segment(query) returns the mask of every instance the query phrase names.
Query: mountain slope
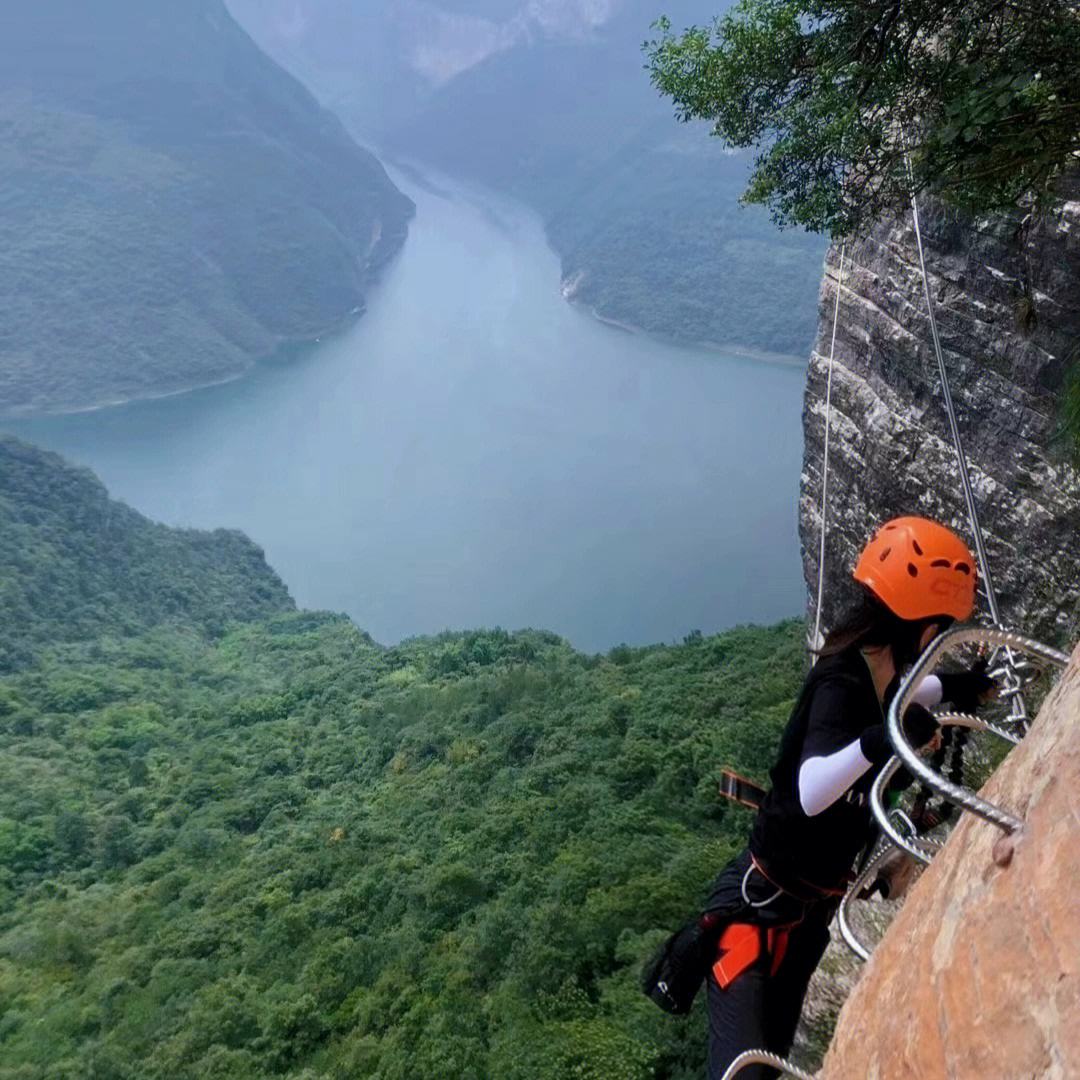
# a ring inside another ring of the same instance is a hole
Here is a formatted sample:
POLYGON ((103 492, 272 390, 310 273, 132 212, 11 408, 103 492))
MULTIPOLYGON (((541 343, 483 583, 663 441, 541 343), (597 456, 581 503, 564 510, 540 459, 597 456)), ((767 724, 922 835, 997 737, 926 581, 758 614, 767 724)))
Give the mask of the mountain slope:
POLYGON ((10 437, 0 436, 0 674, 26 665, 47 645, 96 639, 106 635, 131 635, 165 623, 197 629, 200 633, 221 632, 227 624, 293 608, 285 586, 264 563, 261 550, 239 532, 219 530, 212 533, 171 529, 151 522, 123 504, 113 501, 93 474, 10 437))
POLYGON ((85 407, 115 400, 166 393, 233 376, 286 341, 311 339, 358 311, 373 273, 400 247, 411 208, 373 157, 352 143, 341 127, 296 81, 258 51, 217 0, 169 4, 166 9, 129 0, 110 0, 90 6, 70 0, 46 0, 10 15, 0 44, 0 282, 8 299, 0 340, 0 413, 85 407))
POLYGON ((816 288, 824 247, 821 238, 793 230, 778 232, 762 209, 738 204, 748 173, 746 157, 727 154, 698 129, 674 127, 667 120, 606 160, 550 217, 547 231, 554 247, 561 253, 565 295, 612 320, 675 340, 802 356, 816 315, 816 288))

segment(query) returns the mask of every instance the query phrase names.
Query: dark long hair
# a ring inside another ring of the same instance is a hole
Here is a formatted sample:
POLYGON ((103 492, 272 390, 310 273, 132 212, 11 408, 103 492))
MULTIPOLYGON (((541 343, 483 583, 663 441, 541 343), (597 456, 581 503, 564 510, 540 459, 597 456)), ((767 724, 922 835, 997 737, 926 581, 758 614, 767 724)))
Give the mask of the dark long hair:
POLYGON ((932 624, 944 631, 954 620, 946 615, 939 615, 917 620, 903 620, 893 613, 868 589, 860 585, 860 593, 856 601, 826 637, 825 641, 818 653, 819 657, 831 656, 852 648, 890 647, 896 668, 899 672, 916 660, 920 651, 919 646, 924 630, 932 624))

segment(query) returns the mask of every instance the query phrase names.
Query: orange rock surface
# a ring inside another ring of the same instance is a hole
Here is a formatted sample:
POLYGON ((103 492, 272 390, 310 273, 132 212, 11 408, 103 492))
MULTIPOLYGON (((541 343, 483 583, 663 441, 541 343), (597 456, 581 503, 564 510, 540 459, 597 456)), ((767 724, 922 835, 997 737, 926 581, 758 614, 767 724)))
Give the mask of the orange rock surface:
POLYGON ((1077 1080, 1080 1076, 1080 648, 1067 672, 1045 703, 1030 733, 985 786, 984 796, 1025 820, 1009 865, 998 867, 991 854, 1001 831, 968 815, 915 886, 843 1009, 820 1080, 1077 1080))

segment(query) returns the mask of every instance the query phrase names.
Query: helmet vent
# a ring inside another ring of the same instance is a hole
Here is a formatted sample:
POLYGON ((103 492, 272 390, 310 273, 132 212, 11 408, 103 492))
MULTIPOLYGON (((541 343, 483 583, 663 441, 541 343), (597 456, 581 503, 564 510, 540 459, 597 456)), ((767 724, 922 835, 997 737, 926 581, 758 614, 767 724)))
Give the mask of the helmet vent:
POLYGON ((914 550, 917 555, 921 556, 925 555, 924 554, 923 550, 919 544, 918 541, 913 539, 912 544, 914 550))
POLYGON ((914 564, 909 562, 907 568, 909 575, 914 578, 918 576, 918 568, 914 564))
POLYGON ((952 565, 948 559, 939 558, 933 561, 930 565, 934 568, 948 568, 952 565))
POLYGON ((955 567, 956 570, 961 573, 970 575, 971 571, 970 566, 966 563, 962 562, 958 562, 955 567))
POLYGON ((880 561, 884 562, 891 552, 891 547, 884 550, 879 557, 880 561))

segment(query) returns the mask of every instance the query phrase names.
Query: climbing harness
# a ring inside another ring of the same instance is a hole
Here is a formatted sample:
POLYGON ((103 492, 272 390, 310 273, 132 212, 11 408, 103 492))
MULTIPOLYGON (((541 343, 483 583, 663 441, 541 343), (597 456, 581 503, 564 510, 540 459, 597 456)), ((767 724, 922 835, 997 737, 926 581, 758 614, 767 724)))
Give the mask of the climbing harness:
POLYGON ((841 245, 827 372, 822 473, 820 544, 814 630, 810 645, 811 652, 817 652, 822 646, 821 630, 827 526, 827 505, 831 419, 831 394, 840 297, 842 289, 846 246, 846 242, 841 245))
MULTIPOLYGON (((712 967, 712 973, 721 989, 728 989, 734 981, 757 961, 764 951, 770 957, 770 974, 775 976, 786 953, 790 930, 787 926, 764 929, 756 924, 744 923, 731 923, 725 929, 718 942, 718 957, 712 967)), ((762 904, 751 904, 758 908, 762 904)), ((777 898, 772 896, 769 902, 777 898)))

